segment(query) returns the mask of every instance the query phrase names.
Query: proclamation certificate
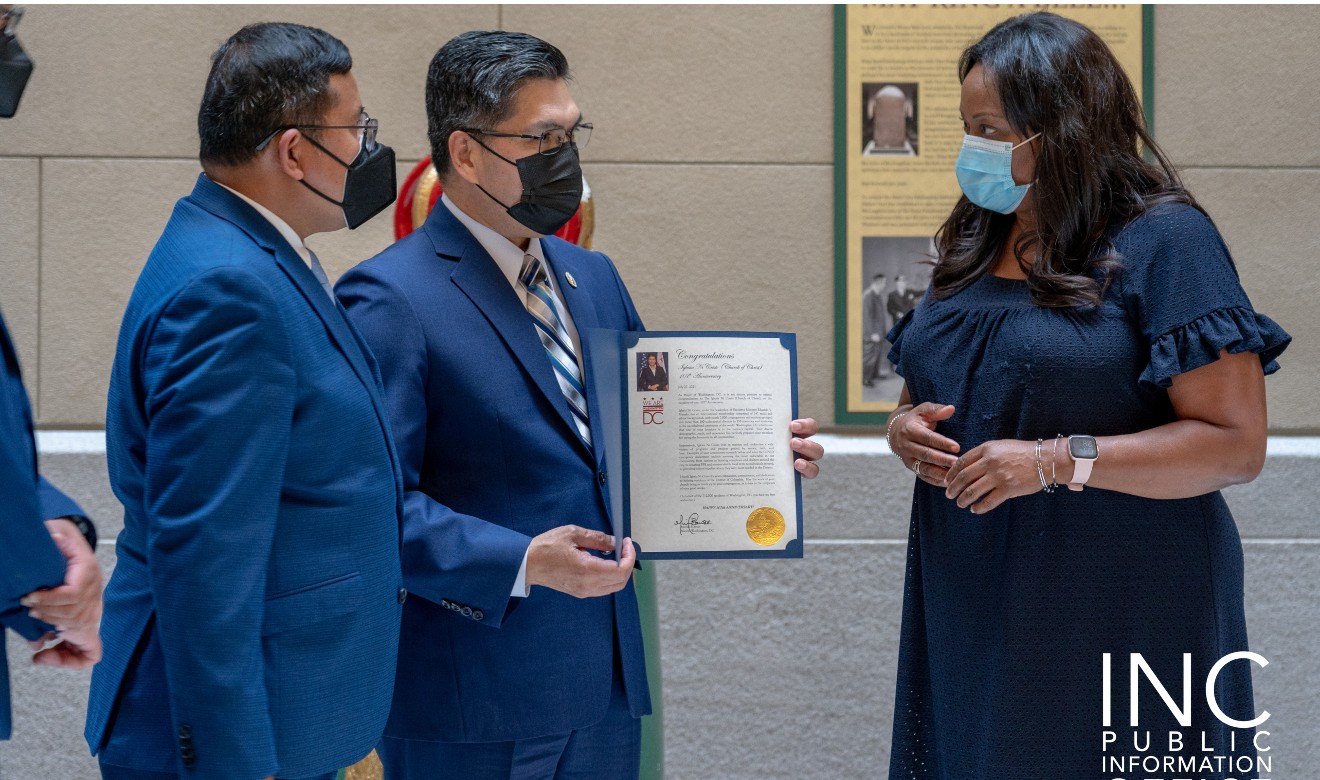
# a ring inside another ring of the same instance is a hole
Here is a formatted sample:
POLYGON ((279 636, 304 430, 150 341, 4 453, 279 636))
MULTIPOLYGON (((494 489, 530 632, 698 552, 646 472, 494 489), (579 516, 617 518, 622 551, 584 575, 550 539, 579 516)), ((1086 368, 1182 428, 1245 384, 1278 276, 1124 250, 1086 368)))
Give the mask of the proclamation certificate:
POLYGON ((628 332, 593 330, 588 334, 590 373, 601 407, 600 418, 592 420, 593 436, 603 435, 607 473, 612 477, 607 483, 617 536, 631 536, 643 559, 802 557, 801 478, 793 467, 790 424, 797 414, 796 351, 794 334, 707 332, 628 332))

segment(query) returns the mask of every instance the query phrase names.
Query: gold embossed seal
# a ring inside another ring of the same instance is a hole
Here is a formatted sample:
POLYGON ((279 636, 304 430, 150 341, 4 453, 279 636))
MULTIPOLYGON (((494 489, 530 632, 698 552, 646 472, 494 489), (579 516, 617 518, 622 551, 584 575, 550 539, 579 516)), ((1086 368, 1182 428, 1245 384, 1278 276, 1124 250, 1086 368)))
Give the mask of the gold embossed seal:
POLYGON ((747 535, 757 544, 763 546, 770 546, 776 544, 785 534, 785 521, 783 515, 775 509, 770 507, 761 507, 754 510, 749 516, 746 522, 747 535))

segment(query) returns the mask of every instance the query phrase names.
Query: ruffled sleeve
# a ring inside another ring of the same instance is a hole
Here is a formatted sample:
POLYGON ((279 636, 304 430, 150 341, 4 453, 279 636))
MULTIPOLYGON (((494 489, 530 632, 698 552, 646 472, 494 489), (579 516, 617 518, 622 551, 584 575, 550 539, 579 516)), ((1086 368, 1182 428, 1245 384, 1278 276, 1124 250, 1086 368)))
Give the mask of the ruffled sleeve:
POLYGON ((1231 355, 1250 351, 1259 355, 1265 376, 1279 370, 1277 359, 1291 341, 1291 336, 1269 318, 1246 306, 1216 310, 1159 337, 1151 343, 1149 363, 1140 376, 1140 381, 1166 388, 1171 386, 1173 377, 1215 362, 1224 349, 1231 355))
POLYGON ((1213 223, 1201 212, 1187 205, 1162 206, 1132 222, 1115 241, 1124 265, 1121 285, 1125 306, 1138 323, 1149 344, 1150 359, 1139 377, 1141 382, 1168 389, 1174 377, 1217 361, 1222 350, 1232 354, 1251 352, 1259 355, 1265 375, 1278 370, 1277 359, 1292 339, 1275 321, 1255 311, 1242 287, 1233 260, 1213 223))

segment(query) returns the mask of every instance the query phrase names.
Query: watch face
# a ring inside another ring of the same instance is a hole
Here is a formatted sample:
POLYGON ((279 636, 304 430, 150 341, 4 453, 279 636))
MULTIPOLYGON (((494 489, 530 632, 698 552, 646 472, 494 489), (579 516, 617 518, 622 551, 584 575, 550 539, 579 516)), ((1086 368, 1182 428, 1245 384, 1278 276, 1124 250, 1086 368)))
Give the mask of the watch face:
POLYGON ((1092 436, 1073 436, 1069 438, 1069 449, 1071 456, 1075 459, 1084 459, 1091 460, 1098 458, 1098 449, 1096 441, 1092 436))

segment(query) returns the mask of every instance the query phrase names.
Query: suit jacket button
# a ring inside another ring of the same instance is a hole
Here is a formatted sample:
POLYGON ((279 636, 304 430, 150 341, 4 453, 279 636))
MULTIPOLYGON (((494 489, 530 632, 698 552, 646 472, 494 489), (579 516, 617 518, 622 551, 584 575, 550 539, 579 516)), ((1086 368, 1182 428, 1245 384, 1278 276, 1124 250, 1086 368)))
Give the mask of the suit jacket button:
POLYGON ((404 588, 399 588, 397 596, 398 603, 403 604, 406 600, 408 595, 408 591, 404 588))
POLYGON ((605 486, 607 478, 605 470, 598 471, 598 479, 600 486, 605 486))
POLYGON ((480 610, 473 610, 472 614, 472 618, 478 621, 484 620, 484 613, 480 610))

